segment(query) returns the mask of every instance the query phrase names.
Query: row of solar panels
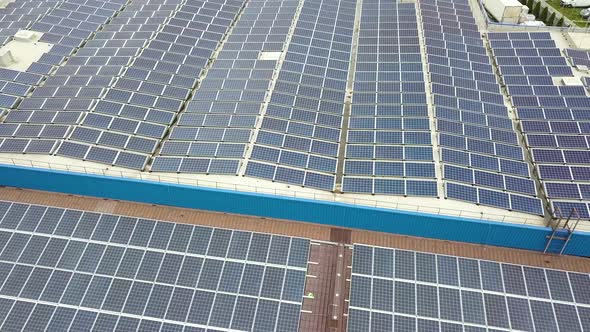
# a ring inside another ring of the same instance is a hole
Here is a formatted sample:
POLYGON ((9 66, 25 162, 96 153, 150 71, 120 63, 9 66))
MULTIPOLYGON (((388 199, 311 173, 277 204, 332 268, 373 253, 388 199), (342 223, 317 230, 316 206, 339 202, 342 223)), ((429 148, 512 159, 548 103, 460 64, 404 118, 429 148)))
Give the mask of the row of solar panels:
POLYGON ((415 4, 377 1, 363 2, 360 19, 359 44, 354 72, 354 85, 345 151, 345 160, 343 172, 342 192, 393 195, 425 196, 438 197, 436 181, 418 180, 420 178, 435 178, 429 114, 427 109, 422 57, 419 46, 417 14, 415 4), (396 61, 399 55, 401 64, 396 61), (424 161, 417 164, 411 161, 424 161))
POLYGON ((194 331, 229 329, 244 331, 298 331, 310 246, 310 240, 275 235, 189 225, 12 202, 0 201, 0 330, 102 331, 107 330, 154 329, 194 331))
POLYGON ((552 40, 550 33, 489 33, 488 37, 511 101, 515 108, 525 138, 524 142, 531 153, 533 163, 536 168, 546 196, 554 208, 554 214, 560 217, 568 217, 575 208, 574 217, 588 218, 590 214, 585 203, 576 203, 575 201, 587 201, 586 186, 587 179, 582 176, 568 176, 571 166, 578 175, 587 172, 590 161, 586 139, 584 135, 588 129, 586 110, 590 100, 581 81, 578 86, 555 86, 552 81, 562 77, 575 78, 566 56, 570 59, 572 65, 578 65, 576 58, 581 58, 587 53, 567 49, 564 56, 552 40), (533 74, 545 78, 545 82, 531 79, 533 74), (563 70, 554 72, 555 65, 561 66, 563 70), (555 182, 571 180, 575 182, 555 182))
MULTIPOLYGON (((41 40, 54 44, 49 53, 42 57, 43 72, 36 63, 29 69, 40 73, 47 77, 42 87, 35 89, 16 105, 16 100, 12 106, 22 110, 81 110, 83 115, 75 120, 76 130, 64 132, 58 139, 68 138, 81 143, 65 143, 57 148, 57 154, 86 159, 86 152, 91 156, 89 160, 131 168, 142 169, 169 125, 196 83, 196 79, 234 18, 241 5, 237 2, 214 1, 202 2, 197 5, 173 2, 165 3, 135 3, 122 7, 100 1, 88 2, 88 8, 81 9, 64 0, 31 23, 30 29, 45 32, 41 40), (76 23, 70 20, 71 16, 83 21, 84 13, 100 12, 104 20, 86 19, 96 24, 76 23), (124 154, 135 162, 120 161, 117 154, 124 154), (71 35, 85 42, 73 43, 71 35), (120 151, 124 149, 143 154, 120 151), (106 6, 110 11, 101 10, 106 6)), ((18 147, 26 148, 29 144, 13 142, 9 140, 11 152, 17 152, 18 147)), ((19 116, 9 116, 6 122, 21 123, 29 120, 19 116)), ((53 123, 51 118, 37 118, 37 123, 53 123)), ((52 153, 56 151, 48 149, 39 153, 52 153)))
POLYGON ((511 210, 535 214, 543 214, 543 208, 522 149, 507 109, 489 57, 467 1, 433 1, 420 2, 420 12, 423 18, 422 25, 432 92, 442 167, 445 197, 511 210))
POLYGON ((366 331, 370 330, 387 331, 506 331, 510 330, 529 331, 586 331, 590 326, 590 290, 590 276, 586 274, 510 264, 459 257, 354 244, 353 255, 348 331, 366 331))
MULTIPOLYGON (((492 190, 498 201, 490 204, 506 208, 506 200, 535 202, 521 212, 543 214, 529 170, 480 34, 466 2, 439 3, 432 1, 421 3, 418 13, 414 4, 367 2, 362 8, 350 116, 346 124, 342 123, 356 3, 347 1, 283 1, 277 5, 264 1, 251 1, 240 10, 240 2, 211 0, 194 5, 185 3, 139 4, 103 11, 103 2, 92 2, 88 5, 106 18, 88 25, 68 20, 77 7, 63 1, 30 23, 46 32, 47 40, 58 44, 29 70, 39 74, 8 72, 10 80, 2 85, 24 97, 4 95, 12 110, 1 125, 0 152, 48 153, 131 168, 170 172, 237 174, 246 155, 255 161, 245 165, 245 175, 328 190, 334 190, 338 154, 344 153, 344 192, 370 193, 385 183, 389 194, 440 196, 431 183, 426 190, 405 190, 414 186, 413 178, 432 178, 434 163, 418 172, 368 171, 388 160, 430 162, 434 161, 420 41, 426 45, 428 75, 434 103, 442 164, 468 167, 470 173, 485 174, 486 180, 443 178, 492 190), (259 54, 266 51, 284 51, 284 61, 262 60, 259 54), (223 39, 227 38, 213 62, 208 61, 223 39), (55 37, 62 31, 69 31, 75 40, 55 37), (340 142, 343 126, 348 127, 347 143, 340 142), (302 9, 295 26, 291 27, 297 7, 302 9), (422 29, 418 29, 417 14, 421 15, 422 29), (230 29, 239 10, 242 14, 230 29), (20 84, 29 81, 33 88, 20 84), (492 172, 507 172, 507 177, 492 172)), ((582 87, 549 87, 553 75, 572 74, 569 66, 547 33, 488 36, 513 102, 523 111, 570 106, 573 116, 581 116, 589 101, 582 87)), ((564 133, 586 132, 581 121, 577 127, 558 121, 522 121, 522 126, 544 132, 548 127, 564 133)), ((560 136, 558 147, 588 146, 585 141, 560 136)), ((545 148, 549 139, 527 135, 527 141, 545 148)), ((587 157, 580 151, 568 158, 565 151, 562 160, 587 157)), ((457 199, 473 201, 473 193, 457 199)), ((550 154, 540 149, 533 156, 550 154)), ((490 205, 488 199, 474 203, 490 205)), ((522 204, 507 204, 510 210, 522 204)))
MULTIPOLYGON (((312 185, 320 181, 316 188, 333 189, 334 176, 305 171, 296 171, 297 168, 310 168, 312 158, 320 163, 314 170, 321 172, 336 173, 336 161, 325 156, 337 156, 337 146, 327 144, 319 140, 307 140, 289 135, 312 136, 337 142, 340 138, 339 130, 329 131, 326 125, 337 128, 342 127, 338 117, 328 116, 321 112, 314 115, 311 110, 320 106, 321 110, 333 111, 318 104, 305 106, 303 98, 280 94, 281 86, 285 86, 286 92, 291 93, 293 86, 298 91, 296 96, 305 96, 337 102, 343 99, 346 75, 331 75, 327 72, 318 72, 315 66, 329 64, 322 56, 323 50, 313 45, 307 52, 301 46, 312 41, 316 34, 309 34, 307 28, 299 24, 293 37, 293 50, 288 52, 281 73, 287 80, 283 82, 280 75, 265 120, 261 123, 264 129, 279 132, 287 132, 285 136, 262 132, 258 137, 258 142, 278 148, 277 152, 283 151, 284 158, 270 158, 272 149, 260 154, 262 146, 255 145, 254 159, 289 166, 295 169, 253 164, 246 174, 302 185, 312 185), (304 80, 299 73, 309 63, 310 75, 326 76, 318 80, 310 76, 304 80), (313 86, 318 84, 341 91, 315 90, 313 86), (305 122, 322 125, 309 127, 313 131, 305 130, 305 122), (280 118, 289 120, 286 127, 280 125, 280 118), (279 110, 273 103, 283 104, 279 110), (282 176, 282 170, 292 174, 282 176), (302 105, 310 111, 299 110, 302 105), (299 55, 310 52, 305 58, 299 55), (293 80, 295 74, 299 76, 298 80, 293 80), (289 82, 297 82, 289 87, 289 82), (339 78, 341 83, 334 85, 339 78), (318 95, 316 91, 324 92, 318 95)), ((364 9, 367 15, 363 15, 361 21, 362 28, 356 76, 360 91, 362 82, 366 82, 379 72, 379 83, 396 83, 401 86, 401 82, 415 76, 416 82, 412 85, 405 82, 399 94, 376 92, 375 97, 382 96, 388 99, 367 99, 368 93, 358 93, 353 96, 353 116, 350 121, 350 141, 346 154, 347 158, 353 158, 347 163, 350 176, 358 173, 352 166, 356 157, 358 166, 366 159, 381 158, 403 160, 432 160, 432 149, 417 147, 394 148, 378 147, 375 153, 370 145, 359 145, 355 137, 369 137, 371 129, 390 144, 396 142, 394 137, 403 133, 403 144, 413 145, 418 144, 431 145, 430 137, 401 131, 409 129, 429 130, 428 112, 416 113, 417 118, 391 118, 386 114, 369 125, 374 119, 354 116, 355 110, 368 109, 372 103, 393 103, 391 107, 380 106, 376 109, 395 110, 395 103, 405 102, 404 109, 412 110, 408 102, 425 105, 423 78, 421 61, 417 38, 408 38, 416 35, 415 9, 410 5, 400 5, 393 15, 378 15, 374 11, 375 4, 367 4, 364 9), (404 31, 393 38, 380 40, 372 37, 382 26, 385 30, 389 24, 391 31, 404 31), (401 65, 393 65, 391 61, 404 61, 401 65), (378 57, 373 55, 374 50, 378 50, 378 57), (416 97, 422 95, 422 99, 407 99, 416 97)), ((113 146, 148 153, 156 147, 155 138, 162 137, 165 127, 150 123, 156 118, 162 120, 155 122, 165 124, 171 121, 170 113, 159 113, 146 107, 155 106, 157 100, 145 94, 149 92, 171 97, 186 97, 186 91, 163 84, 175 78, 168 75, 168 81, 163 81, 162 71, 178 72, 179 67, 172 68, 171 62, 161 62, 164 67, 158 68, 156 62, 145 60, 138 67, 134 64, 125 72, 132 76, 117 78, 114 87, 105 94, 106 101, 100 101, 91 113, 84 118, 84 126, 90 126, 97 129, 81 127, 72 132, 70 137, 84 143, 113 146), (113 130, 147 137, 143 139, 116 134, 113 130), (141 81, 153 76, 156 81, 141 81), (135 121, 121 119, 120 116, 136 119, 135 121), (144 95, 130 92, 135 90, 143 91, 144 95), (136 106, 120 104, 122 103, 136 103, 136 106), (148 119, 148 123, 142 121, 148 119)), ((248 45, 251 36, 272 35, 275 40, 281 39, 267 31, 254 33, 256 26, 247 31, 238 23, 234 40, 242 43, 231 44, 219 54, 219 61, 214 62, 192 102, 187 105, 190 112, 231 113, 246 104, 255 115, 259 108, 256 104, 239 102, 248 88, 248 78, 257 71, 241 69, 258 63, 254 56, 258 41, 248 45), (223 103, 229 108, 221 108, 213 100, 234 100, 238 103, 223 103), (230 90, 224 89, 224 96, 220 96, 220 87, 226 87, 226 79, 230 90), (242 77, 242 83, 237 84, 234 78, 242 77), (248 46, 247 52, 242 48, 249 45, 255 48, 248 46)), ((163 156, 157 157, 152 166, 152 170, 161 171, 204 173, 210 172, 229 173, 237 172, 239 161, 244 152, 242 144, 220 144, 212 143, 193 143, 165 144, 160 152, 163 156)), ((110 33, 114 40, 102 39, 92 40, 97 46, 101 42, 105 47, 109 42, 112 47, 105 49, 82 48, 73 61, 67 63, 74 70, 66 70, 67 65, 58 69, 64 74, 80 74, 80 69, 99 69, 98 64, 114 70, 109 64, 126 64, 130 57, 136 57, 145 53, 149 56, 164 59, 180 54, 178 48, 172 53, 164 53, 153 48, 139 49, 140 41, 114 44, 120 39, 110 33)), ((227 126, 231 127, 252 128, 256 125, 256 117, 224 115, 191 117, 187 115, 180 118, 179 125, 172 133, 184 133, 180 136, 172 135, 172 139, 189 140, 203 131, 202 141, 208 142, 207 134, 212 134, 215 128, 220 134, 227 126)), ((120 153, 107 148, 91 147, 84 144, 68 143, 58 150, 58 154, 77 158, 140 168, 146 164, 146 159, 135 155, 120 155, 129 161, 119 161, 120 153)), ((51 98, 73 92, 64 88, 60 89, 59 84, 90 83, 91 78, 78 75, 49 77, 50 85, 46 88, 40 88, 35 96, 51 98)), ((366 182, 350 178, 344 188, 354 192, 371 192, 361 184, 366 182)), ((304 16, 303 22, 314 22, 316 30, 330 32, 329 26, 315 22, 314 16, 304 16)), ((334 44, 336 48, 332 53, 336 62, 348 58, 338 44, 334 44)), ((431 182, 429 189, 407 190, 409 194, 436 195, 431 182)), ((264 26, 271 26, 275 23, 287 28, 289 20, 262 20, 264 26)), ((407 172, 404 176, 432 177, 432 166, 424 165, 430 169, 427 173, 407 172)), ((259 15, 260 6, 246 7, 246 15, 259 15)), ((262 74, 273 68, 272 61, 260 68, 262 74)), ((247 130, 242 129, 240 141, 247 141, 247 130)), ((336 4, 348 8, 348 14, 352 14, 352 5, 345 3, 336 4)), ((111 86, 115 80, 105 77, 102 83, 111 86)), ((318 41, 330 39, 328 35, 317 34, 318 41)), ((117 31, 117 24, 105 26, 107 30, 117 31)), ((278 18, 271 9, 266 18, 278 18)), ((126 20, 139 23, 140 17, 131 17, 126 20)), ((271 76, 254 77, 258 83, 271 76)), ((164 29, 176 29, 176 24, 165 25, 164 29)), ((21 147, 24 142, 17 144, 9 142, 11 146, 21 147)), ((341 42, 353 43, 350 36, 341 42)), ((378 141, 365 139, 362 143, 372 143, 378 141)), ((388 176, 398 176, 395 172, 387 172, 388 176)), ((350 30, 339 30, 337 37, 344 36, 341 32, 350 30)), ((461 55, 455 52, 454 58, 461 59, 461 55)), ((133 16, 123 10, 123 16, 133 16)), ((143 24, 158 22, 143 20, 143 24)), ((259 85, 264 90, 268 84, 259 85)), ((311 103, 314 99, 307 99, 306 103, 311 103)), ((251 102, 257 99, 245 98, 251 102)), ((172 15, 177 8, 167 14, 172 15)), ((150 35, 157 40, 158 35, 150 35)), ((176 85, 184 85, 179 80, 176 85)), ((478 57, 480 63, 486 62, 478 57)), ((389 193, 398 192, 397 188, 389 193)), ((289 13, 293 9, 286 7, 289 13)), ((244 20, 245 25, 252 24, 244 20)), ((326 4, 326 9, 333 5, 326 4)), ((289 17, 284 14, 280 18, 289 17)), ((337 114, 343 112, 335 110, 337 114)))

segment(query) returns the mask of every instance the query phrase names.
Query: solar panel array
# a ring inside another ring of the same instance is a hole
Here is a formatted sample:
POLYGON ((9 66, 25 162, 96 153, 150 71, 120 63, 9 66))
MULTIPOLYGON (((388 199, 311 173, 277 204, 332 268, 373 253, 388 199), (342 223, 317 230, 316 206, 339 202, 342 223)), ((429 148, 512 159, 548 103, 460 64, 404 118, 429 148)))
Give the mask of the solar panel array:
MULTIPOLYGON (((137 49, 134 58, 122 60, 125 66, 124 72, 108 90, 95 109, 95 114, 89 114, 83 123, 85 125, 133 135, 126 144, 123 136, 109 137, 111 144, 115 141, 120 144, 115 147, 130 149, 131 142, 136 149, 149 154, 154 152, 159 140, 164 136, 175 116, 180 110, 206 64, 238 12, 242 3, 238 1, 206 1, 195 3, 183 3, 174 5, 168 13, 161 10, 144 12, 144 6, 138 6, 138 12, 124 12, 118 25, 108 25, 116 33, 106 34, 111 41, 121 29, 125 33, 119 36, 128 40, 135 38, 142 44, 141 50, 137 49), (150 14, 156 17, 158 21, 142 23, 150 14), (134 23, 137 30, 131 35, 129 25, 134 23), (143 141, 133 142, 139 136, 146 137, 143 141)), ((117 60, 111 56, 110 61, 117 60)))
MULTIPOLYGON (((70 140, 59 147, 57 154, 74 158, 112 164, 129 166, 141 170, 147 161, 147 156, 132 154, 121 155, 115 150, 104 147, 120 148, 147 154, 151 153, 157 144, 158 130, 163 130, 163 126, 151 126, 146 123, 139 124, 129 116, 130 112, 119 112, 123 105, 109 101, 117 91, 111 88, 115 85, 119 86, 126 80, 123 76, 127 66, 137 57, 140 51, 154 35, 154 31, 144 30, 146 26, 156 28, 165 21, 166 16, 154 17, 157 8, 134 5, 127 7, 112 20, 58 70, 55 76, 49 78, 42 87, 34 91, 33 96, 45 96, 49 98, 61 95, 60 91, 69 91, 76 95, 86 95, 86 91, 93 91, 87 97, 94 99, 79 121, 80 125, 75 127, 69 136, 70 140), (91 147, 87 144, 98 145, 91 147)), ((170 14, 177 8, 173 5, 168 7, 163 13, 170 14)), ((134 105, 126 105, 126 110, 134 109, 134 105)))
POLYGON ((381 248, 354 244, 353 257, 348 332, 381 331, 514 331, 586 331, 590 329, 590 276, 585 274, 457 257, 394 249, 381 248))
POLYGON ((486 50, 467 0, 442 1, 430 0, 420 2, 429 72, 437 122, 437 128, 447 197, 485 205, 542 215, 543 209, 528 167, 507 109, 486 50))
POLYGON ((348 129, 342 192, 401 195, 437 196, 437 185, 434 166, 430 127, 424 80, 423 66, 418 35, 416 9, 414 3, 399 3, 393 0, 363 0, 360 22, 359 40, 354 78, 354 89, 348 129))
MULTIPOLYGON (((19 30, 28 28, 62 2, 60 1, 20 1, 8 4, 5 8, 0 9, 0 45, 4 45, 9 42, 12 38, 19 30)), ((41 63, 34 64, 30 70, 22 72, 0 68, 0 116, 4 113, 5 109, 9 109, 15 106, 25 96, 29 93, 33 86, 35 86, 41 81, 41 75, 35 73, 37 67, 43 67, 42 63, 45 59, 41 59, 41 63)), ((4 139, 0 138, 0 147, 3 140, 4 139)))
MULTIPOLYGON (((64 89, 54 98, 41 91, 32 98, 30 93, 45 79, 56 72, 57 67, 69 56, 90 39, 92 35, 113 17, 123 7, 123 1, 101 1, 89 0, 84 1, 40 1, 33 4, 26 2, 11 3, 4 9, 0 9, 3 25, 19 18, 17 13, 31 9, 37 15, 27 15, 23 22, 5 31, 12 34, 18 29, 28 29, 44 33, 39 41, 53 44, 51 50, 34 63, 24 72, 7 69, 0 69, 4 87, 0 96, 0 108, 16 108, 23 111, 12 111, 0 126, 1 136, 6 137, 0 148, 1 152, 52 153, 58 141, 68 136, 71 126, 77 123, 81 113, 90 109, 92 105, 91 95, 97 91, 86 89, 80 96, 75 88, 64 89)), ((6 36, 1 46, 12 38, 6 36)))
POLYGON ((343 106, 351 52, 356 3, 354 0, 318 0, 304 2, 294 30, 265 114, 246 171, 246 175, 292 184, 327 190, 333 190, 335 183, 335 176, 342 122, 343 106))
POLYGON ((590 126, 588 122, 590 101, 583 86, 558 86, 553 82, 560 77, 574 77, 572 69, 553 41, 549 33, 490 33, 489 38, 497 63, 520 122, 525 138, 525 142, 531 151, 533 162, 537 169, 546 194, 553 206, 554 214, 567 218, 574 207, 583 218, 590 218, 590 213, 586 202, 590 197, 590 154, 587 136, 590 131, 590 126))
POLYGON ((3 45, 10 41, 12 36, 21 29, 25 29, 42 17, 49 11, 59 4, 62 0, 50 1, 38 1, 31 0, 15 3, 10 3, 0 10, 0 20, 3 24, 0 28, 0 45, 3 45))
POLYGON ((575 66, 584 66, 589 67, 590 65, 590 53, 587 51, 575 49, 565 49, 564 51, 571 64, 575 66))
POLYGON ((239 166, 256 125, 273 77, 277 61, 271 60, 259 59, 261 52, 281 52, 298 5, 296 0, 283 1, 249 1, 213 64, 176 125, 172 129, 169 140, 165 141, 160 152, 161 157, 156 157, 151 171, 160 171, 193 173, 237 174, 239 166))
MULTIPOLYGON (((590 105, 585 86, 556 86, 559 77, 574 77, 570 65, 548 33, 488 33, 493 53, 526 139, 523 144, 511 119, 493 67, 467 0, 424 0, 417 4, 383 0, 364 0, 357 19, 355 0, 201 0, 194 2, 175 0, 47 0, 12 3, 0 11, 0 40, 4 46, 21 28, 42 32, 41 40, 54 46, 24 73, 0 67, 0 153, 49 154, 140 170, 160 172, 241 175, 324 190, 369 194, 438 197, 437 172, 443 179, 444 197, 541 216, 545 212, 523 146, 529 149, 545 195, 564 216, 575 207, 583 218, 590 218, 590 145, 587 109, 590 105), (435 169, 434 159, 441 159, 442 173, 435 169), (347 97, 348 84, 352 84, 352 95, 347 97), (354 26, 359 23, 358 44, 354 26)), ((570 49, 564 51, 572 65, 590 64, 588 52, 570 49)))
POLYGON ((9 105, 18 109, 11 112, 2 125, 3 136, 14 136, 18 139, 6 139, 0 150, 6 152, 49 153, 141 170, 180 110, 206 64, 240 8, 241 2, 212 0, 191 4, 178 1, 151 1, 132 3, 123 7, 124 1, 88 1, 83 5, 64 2, 30 26, 32 30, 45 32, 41 40, 54 44, 50 52, 42 57, 43 64, 33 64, 30 69, 46 76, 37 77, 37 84, 44 78, 43 86, 36 89, 25 100, 9 105), (69 139, 56 149, 56 140, 69 139), (53 67, 67 58, 67 63, 57 68, 53 67))
POLYGON ((49 331, 126 331, 136 330, 189 331, 215 331, 228 329, 239 331, 298 331, 310 243, 305 239, 165 222, 51 207, 0 201, 0 330, 49 331))

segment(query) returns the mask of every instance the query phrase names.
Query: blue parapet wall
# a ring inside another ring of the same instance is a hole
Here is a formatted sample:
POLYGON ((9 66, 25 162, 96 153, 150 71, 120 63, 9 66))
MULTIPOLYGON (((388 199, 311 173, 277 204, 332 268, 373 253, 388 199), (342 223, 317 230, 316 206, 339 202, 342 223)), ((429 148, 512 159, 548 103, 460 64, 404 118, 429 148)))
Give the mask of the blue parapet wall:
MULTIPOLYGON (((454 217, 369 207, 347 204, 216 189, 131 179, 110 177, 0 164, 0 185, 5 186, 80 195, 203 210, 316 223, 333 226, 351 228, 438 239, 542 251, 546 243, 546 236, 550 234, 550 228, 454 217)), ((581 256, 590 256, 590 233, 576 232, 572 238, 566 250, 566 254, 581 256)))

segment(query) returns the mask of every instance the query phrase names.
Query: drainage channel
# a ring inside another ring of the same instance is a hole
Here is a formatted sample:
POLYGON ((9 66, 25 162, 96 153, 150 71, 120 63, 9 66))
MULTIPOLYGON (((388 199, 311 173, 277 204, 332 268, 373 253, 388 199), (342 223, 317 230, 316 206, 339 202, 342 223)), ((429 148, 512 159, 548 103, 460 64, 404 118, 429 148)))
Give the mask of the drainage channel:
POLYGON ((346 155, 346 146, 348 136, 349 122, 351 111, 354 86, 354 82, 357 58, 362 10, 363 0, 357 0, 355 14, 355 21, 352 39, 351 56, 347 80, 347 84, 344 105, 340 140, 339 151, 338 149, 335 188, 335 192, 340 193, 342 192, 342 186, 344 171, 344 163, 346 155))

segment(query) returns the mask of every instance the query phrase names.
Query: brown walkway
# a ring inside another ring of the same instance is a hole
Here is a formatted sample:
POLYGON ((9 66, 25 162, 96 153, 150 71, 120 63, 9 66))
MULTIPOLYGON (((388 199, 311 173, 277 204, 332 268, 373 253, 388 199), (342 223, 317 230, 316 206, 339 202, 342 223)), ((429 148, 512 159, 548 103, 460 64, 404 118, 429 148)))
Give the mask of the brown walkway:
POLYGON ((351 270, 352 252, 348 246, 320 243, 315 243, 311 246, 305 290, 306 297, 303 302, 300 326, 300 331, 313 331, 346 332, 346 320, 348 292, 350 288, 349 282, 351 270))
POLYGON ((578 257, 546 255, 537 252, 438 240, 420 238, 357 230, 353 230, 349 233, 334 231, 332 227, 308 223, 236 215, 145 204, 43 192, 11 188, 0 188, 0 199, 5 200, 47 205, 155 219, 252 231, 303 237, 321 241, 360 243, 381 246, 414 250, 519 264, 590 273, 590 259, 578 257))

